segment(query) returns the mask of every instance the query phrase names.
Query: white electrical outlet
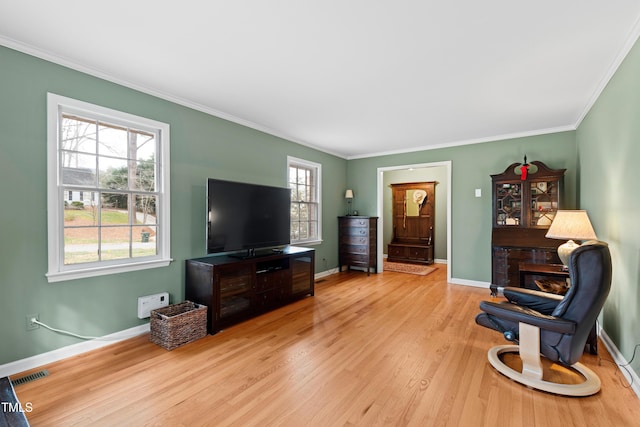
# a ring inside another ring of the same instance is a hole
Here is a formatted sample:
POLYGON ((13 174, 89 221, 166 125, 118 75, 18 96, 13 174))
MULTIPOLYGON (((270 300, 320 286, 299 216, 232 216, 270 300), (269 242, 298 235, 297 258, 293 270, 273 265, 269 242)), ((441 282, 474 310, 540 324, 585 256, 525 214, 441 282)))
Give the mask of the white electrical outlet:
POLYGON ((138 318, 141 319, 150 317, 150 311, 159 308, 163 307, 168 306, 169 302, 169 294, 165 292, 157 294, 139 297, 138 296, 137 314, 138 318))

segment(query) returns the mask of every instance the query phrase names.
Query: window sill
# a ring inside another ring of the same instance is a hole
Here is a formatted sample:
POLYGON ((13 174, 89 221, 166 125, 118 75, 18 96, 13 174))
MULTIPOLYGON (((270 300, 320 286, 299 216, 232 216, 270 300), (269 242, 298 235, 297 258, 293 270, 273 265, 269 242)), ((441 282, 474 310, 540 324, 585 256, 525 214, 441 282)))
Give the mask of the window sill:
POLYGON ((290 246, 311 246, 318 245, 323 243, 323 240, 320 239, 318 240, 298 241, 290 243, 290 246))
POLYGON ((136 271, 167 266, 174 260, 170 259, 165 259, 131 263, 123 265, 97 267, 93 268, 85 268, 77 270, 65 271, 51 273, 47 273, 46 276, 49 283, 86 278, 101 276, 119 273, 136 271))

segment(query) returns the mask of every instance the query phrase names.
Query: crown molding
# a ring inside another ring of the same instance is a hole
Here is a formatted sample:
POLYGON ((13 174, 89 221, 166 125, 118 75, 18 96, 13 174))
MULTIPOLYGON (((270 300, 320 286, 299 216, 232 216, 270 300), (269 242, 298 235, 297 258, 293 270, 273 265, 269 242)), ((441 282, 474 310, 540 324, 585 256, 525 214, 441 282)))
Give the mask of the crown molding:
POLYGON ((594 105, 627 56, 637 41, 640 36, 640 17, 632 27, 626 42, 621 48, 609 67, 607 71, 603 76, 576 121, 575 128, 577 129, 594 105))
POLYGON ((37 58, 42 59, 91 76, 131 89, 198 111, 202 112, 220 119, 235 123, 254 130, 326 153, 338 157, 346 159, 344 154, 330 151, 307 142, 282 133, 261 124, 253 122, 195 102, 124 79, 112 75, 101 70, 85 66, 73 60, 0 35, 0 45, 37 58))
POLYGON ((457 141, 439 144, 409 148, 405 149, 392 150, 367 154, 351 156, 346 157, 347 160, 351 160, 392 155, 409 153, 461 146, 499 141, 511 139, 528 137, 570 131, 575 131, 576 127, 571 124, 566 126, 562 126, 550 128, 508 134, 498 135, 487 137, 457 141))
POLYGON ((449 142, 439 144, 425 145, 409 148, 374 152, 357 155, 350 155, 323 148, 308 142, 277 131, 271 128, 195 102, 114 76, 101 70, 85 66, 73 60, 0 35, 0 45, 110 82, 213 116, 287 141, 291 142, 343 159, 352 160, 417 152, 490 142, 576 130, 586 116, 637 40, 640 35, 640 17, 634 25, 626 42, 605 74, 574 124, 544 129, 449 142))

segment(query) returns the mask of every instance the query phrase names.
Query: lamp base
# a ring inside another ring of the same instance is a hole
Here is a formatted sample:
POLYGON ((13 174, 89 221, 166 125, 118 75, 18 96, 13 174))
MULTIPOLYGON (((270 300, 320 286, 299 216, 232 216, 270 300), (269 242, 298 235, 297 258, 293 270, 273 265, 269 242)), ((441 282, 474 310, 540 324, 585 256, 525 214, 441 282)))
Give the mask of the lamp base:
POLYGON ((567 268, 569 258, 572 251, 579 247, 580 245, 576 243, 572 240, 568 240, 567 242, 561 245, 557 248, 557 252, 560 259, 563 265, 567 268))

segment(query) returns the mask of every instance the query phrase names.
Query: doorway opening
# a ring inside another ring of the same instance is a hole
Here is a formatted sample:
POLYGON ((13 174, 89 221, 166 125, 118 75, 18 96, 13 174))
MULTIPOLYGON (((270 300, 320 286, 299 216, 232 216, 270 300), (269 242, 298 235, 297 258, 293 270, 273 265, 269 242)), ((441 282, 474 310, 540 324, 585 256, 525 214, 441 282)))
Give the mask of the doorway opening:
MULTIPOLYGON (((451 191, 452 161, 434 162, 377 168, 377 215, 379 219, 377 242, 377 264, 378 273, 383 271, 384 250, 386 243, 390 238, 390 219, 391 213, 390 202, 385 199, 390 197, 390 193, 385 192, 386 188, 385 183, 385 174, 395 174, 406 182, 412 182, 424 180, 421 176, 429 172, 429 168, 441 168, 440 176, 445 178, 438 179, 441 191, 436 187, 437 200, 436 207, 443 205, 436 215, 442 215, 442 210, 446 211, 446 233, 439 233, 446 236, 446 244, 447 282, 451 281, 452 262, 451 255, 451 191), (415 171, 416 180, 410 178, 415 171), (406 170, 406 174, 400 172, 406 170)), ((436 253, 436 262, 443 262, 442 256, 436 253)))

